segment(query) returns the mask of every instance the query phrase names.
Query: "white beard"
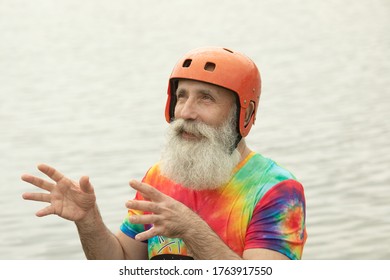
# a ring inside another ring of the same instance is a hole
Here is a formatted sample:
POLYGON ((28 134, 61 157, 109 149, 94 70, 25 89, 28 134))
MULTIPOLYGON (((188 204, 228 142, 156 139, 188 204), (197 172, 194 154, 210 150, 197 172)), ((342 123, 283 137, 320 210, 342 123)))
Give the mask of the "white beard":
POLYGON ((206 190, 216 189, 223 186, 230 180, 233 170, 240 160, 240 153, 235 149, 231 152, 235 144, 238 135, 236 129, 236 110, 232 110, 227 120, 221 127, 215 128, 200 122, 178 119, 172 122, 169 127, 167 137, 167 142, 162 152, 160 167, 162 174, 176 183, 178 183, 185 187, 197 190, 206 190), (200 138, 195 140, 187 140, 182 138, 181 133, 184 131, 192 134, 200 138))

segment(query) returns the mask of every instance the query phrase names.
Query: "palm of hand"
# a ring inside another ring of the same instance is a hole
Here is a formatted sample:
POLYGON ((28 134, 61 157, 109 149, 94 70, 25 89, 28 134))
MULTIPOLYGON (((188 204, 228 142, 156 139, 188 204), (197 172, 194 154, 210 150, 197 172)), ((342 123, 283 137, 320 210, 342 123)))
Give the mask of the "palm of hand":
POLYGON ((31 175, 24 174, 21 179, 41 189, 48 191, 48 193, 24 193, 23 196, 24 199, 50 203, 50 205, 38 211, 36 215, 40 217, 53 214, 72 221, 78 221, 85 217, 88 211, 94 207, 96 201, 96 197, 92 186, 89 181, 89 177, 82 177, 78 183, 69 179, 53 168, 47 165, 39 165, 38 169, 52 179, 54 183, 42 179, 31 175))
POLYGON ((53 213, 66 219, 74 221, 77 221, 83 218, 86 214, 86 212, 94 206, 96 199, 95 194, 89 194, 82 191, 79 184, 67 178, 63 178, 62 180, 58 181, 54 187, 51 192, 51 205, 53 213))

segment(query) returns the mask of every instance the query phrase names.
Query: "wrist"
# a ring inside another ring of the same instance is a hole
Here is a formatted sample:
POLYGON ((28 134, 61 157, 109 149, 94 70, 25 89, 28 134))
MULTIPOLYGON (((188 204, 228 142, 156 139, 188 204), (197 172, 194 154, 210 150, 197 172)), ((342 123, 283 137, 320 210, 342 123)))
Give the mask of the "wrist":
POLYGON ((183 230, 181 238, 182 238, 184 242, 194 239, 194 237, 198 236, 200 232, 214 232, 206 222, 198 215, 194 212, 190 210, 192 212, 187 215, 186 215, 188 223, 185 227, 185 230, 183 230))
POLYGON ((95 205, 94 207, 93 207, 88 211, 84 217, 79 220, 75 221, 76 226, 79 228, 91 227, 96 226, 101 218, 101 217, 100 213, 96 204, 95 205))

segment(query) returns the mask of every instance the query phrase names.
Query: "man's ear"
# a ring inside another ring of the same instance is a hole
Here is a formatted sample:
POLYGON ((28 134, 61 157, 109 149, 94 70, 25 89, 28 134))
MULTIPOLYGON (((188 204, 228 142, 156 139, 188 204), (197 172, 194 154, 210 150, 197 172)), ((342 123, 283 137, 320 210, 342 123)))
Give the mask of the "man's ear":
POLYGON ((254 113, 255 109, 255 104, 252 100, 246 110, 245 115, 245 120, 244 125, 247 126, 250 121, 250 120, 254 113))

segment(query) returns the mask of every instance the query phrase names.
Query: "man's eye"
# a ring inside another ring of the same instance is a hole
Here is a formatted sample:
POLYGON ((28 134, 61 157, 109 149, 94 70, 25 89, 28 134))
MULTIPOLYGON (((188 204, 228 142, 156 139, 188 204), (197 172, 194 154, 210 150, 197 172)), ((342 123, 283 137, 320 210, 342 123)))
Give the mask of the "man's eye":
POLYGON ((184 94, 182 93, 178 93, 176 97, 177 97, 177 99, 183 98, 184 96, 184 94))
POLYGON ((213 101, 215 99, 210 95, 203 95, 202 98, 204 100, 209 100, 213 101))

